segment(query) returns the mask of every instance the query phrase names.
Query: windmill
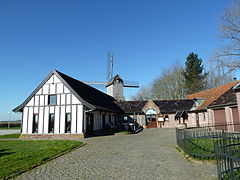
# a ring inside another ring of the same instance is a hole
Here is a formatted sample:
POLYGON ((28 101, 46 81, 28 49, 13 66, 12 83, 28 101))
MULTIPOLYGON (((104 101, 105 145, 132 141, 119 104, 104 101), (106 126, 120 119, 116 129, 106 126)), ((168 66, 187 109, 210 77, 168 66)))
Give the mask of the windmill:
POLYGON ((120 75, 116 74, 118 75, 113 76, 113 66, 114 54, 111 52, 110 51, 107 55, 107 71, 106 78, 107 82, 86 81, 83 82, 85 83, 95 85, 105 85, 108 96, 109 95, 113 97, 117 100, 119 101, 123 101, 124 100, 123 89, 124 87, 139 88, 139 82, 135 81, 127 81, 122 79, 120 75))

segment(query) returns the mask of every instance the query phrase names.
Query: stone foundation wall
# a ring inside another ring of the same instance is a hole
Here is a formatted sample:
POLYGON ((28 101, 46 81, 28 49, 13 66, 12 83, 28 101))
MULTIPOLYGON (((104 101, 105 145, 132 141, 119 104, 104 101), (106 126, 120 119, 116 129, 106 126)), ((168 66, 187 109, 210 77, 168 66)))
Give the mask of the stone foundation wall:
POLYGON ((84 134, 21 134, 20 137, 20 139, 45 139, 60 140, 75 140, 84 138, 84 134))

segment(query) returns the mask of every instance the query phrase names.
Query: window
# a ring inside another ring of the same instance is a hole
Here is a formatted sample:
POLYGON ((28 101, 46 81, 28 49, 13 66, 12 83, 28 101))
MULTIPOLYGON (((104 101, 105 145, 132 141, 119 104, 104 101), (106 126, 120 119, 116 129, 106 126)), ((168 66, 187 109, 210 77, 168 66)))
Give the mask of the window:
POLYGON ((39 120, 38 116, 39 118, 38 114, 34 114, 33 117, 33 126, 32 133, 37 133, 38 131, 38 118, 39 120))
POLYGON ((70 133, 71 131, 71 122, 72 116, 71 118, 71 113, 67 113, 65 119, 65 133, 70 133))
POLYGON ((56 105, 57 103, 57 96, 55 95, 49 95, 48 98, 48 105, 56 105))
POLYGON ((202 103, 204 99, 200 99, 194 98, 194 106, 195 108, 199 107, 202 103))
POLYGON ((127 121, 128 120, 128 116, 124 116, 124 121, 127 121))
POLYGON ((49 114, 49 126, 48 133, 53 133, 54 131, 54 125, 55 115, 53 114, 49 114))

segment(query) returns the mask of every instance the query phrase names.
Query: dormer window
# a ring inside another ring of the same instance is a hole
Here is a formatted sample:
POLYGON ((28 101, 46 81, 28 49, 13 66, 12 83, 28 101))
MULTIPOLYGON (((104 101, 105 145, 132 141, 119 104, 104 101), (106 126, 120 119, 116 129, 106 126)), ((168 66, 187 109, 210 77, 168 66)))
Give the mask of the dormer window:
POLYGON ((49 95, 48 98, 48 105, 56 105, 57 103, 57 96, 55 95, 49 95))
POLYGON ((194 98, 194 106, 195 108, 199 107, 202 103, 204 99, 200 99, 194 98))

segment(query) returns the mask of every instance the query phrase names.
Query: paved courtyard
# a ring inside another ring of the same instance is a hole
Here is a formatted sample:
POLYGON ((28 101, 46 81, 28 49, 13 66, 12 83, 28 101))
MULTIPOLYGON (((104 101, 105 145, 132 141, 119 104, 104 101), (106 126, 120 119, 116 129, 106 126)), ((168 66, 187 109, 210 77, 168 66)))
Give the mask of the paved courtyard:
POLYGON ((182 154, 176 150, 175 133, 175 129, 147 129, 138 134, 128 135, 104 136, 85 139, 83 140, 88 144, 80 148, 49 162, 21 175, 16 179, 67 179, 71 180, 76 179, 92 179, 90 180, 101 179, 105 180, 108 179, 120 180, 124 179, 129 180, 134 179, 141 180, 155 179, 166 180, 211 180, 218 175, 216 175, 216 166, 212 164, 207 164, 192 162, 185 159, 182 154))
POLYGON ((0 130, 0 135, 13 134, 20 133, 20 129, 8 129, 10 130, 7 129, 5 130, 0 130))

